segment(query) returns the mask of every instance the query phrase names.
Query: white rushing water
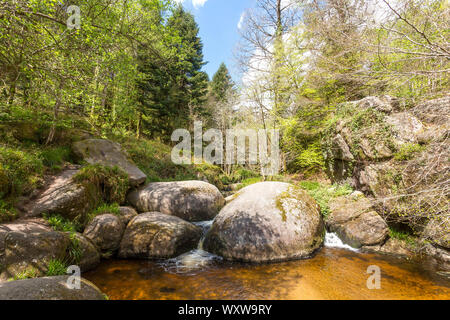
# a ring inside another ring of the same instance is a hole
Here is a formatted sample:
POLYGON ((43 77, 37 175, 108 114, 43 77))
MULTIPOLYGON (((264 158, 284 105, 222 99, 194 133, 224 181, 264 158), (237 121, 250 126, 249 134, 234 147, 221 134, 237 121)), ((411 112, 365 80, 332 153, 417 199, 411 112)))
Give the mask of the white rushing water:
POLYGON ((348 245, 343 243, 341 239, 334 233, 328 233, 327 231, 325 238, 324 245, 325 247, 336 248, 340 248, 349 250, 354 252, 358 252, 359 250, 352 247, 348 245))
MULTIPOLYGON (((161 265, 167 272, 189 274, 195 273, 203 270, 212 264, 213 262, 222 260, 222 258, 216 255, 210 253, 203 250, 203 244, 206 234, 213 224, 213 220, 193 223, 203 229, 203 234, 201 239, 199 242, 197 249, 191 251, 174 258, 163 261, 161 265)), ((339 248, 349 250, 357 253, 359 250, 343 243, 341 239, 334 233, 329 233, 327 232, 325 237, 324 246, 331 248, 339 248)))
POLYGON ((172 259, 167 260, 161 263, 161 264, 167 272, 182 273, 195 273, 195 272, 206 268, 215 261, 222 260, 222 258, 210 253, 203 250, 203 242, 205 238, 206 234, 211 227, 213 222, 213 221, 207 221, 192 223, 203 229, 203 234, 201 239, 199 242, 197 249, 196 249, 172 259))

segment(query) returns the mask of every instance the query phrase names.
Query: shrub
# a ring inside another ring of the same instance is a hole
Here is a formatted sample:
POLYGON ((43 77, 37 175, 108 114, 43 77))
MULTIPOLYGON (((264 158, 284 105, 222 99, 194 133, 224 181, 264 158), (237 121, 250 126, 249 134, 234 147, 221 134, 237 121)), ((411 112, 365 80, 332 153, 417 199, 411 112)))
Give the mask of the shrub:
POLYGON ((306 181, 302 181, 299 185, 303 189, 307 191, 310 195, 312 197, 316 200, 320 207, 323 217, 327 218, 330 212, 329 201, 337 197, 351 194, 354 190, 348 185, 334 185, 332 186, 328 185, 324 185, 317 182, 306 181))
POLYGON ((43 171, 43 164, 38 155, 32 152, 27 152, 3 146, 0 146, 0 198, 7 196, 19 196, 24 192, 29 191, 35 188, 43 171))
POLYGON ((17 213, 15 209, 9 204, 6 202, 2 200, 0 200, 0 223, 3 223, 11 221, 15 219, 17 215, 17 213))
POLYGON ((70 160, 71 150, 69 147, 55 147, 57 148, 53 148, 47 149, 42 151, 40 155, 42 159, 42 161, 44 165, 53 169, 57 168, 62 164, 65 162, 70 160))
POLYGON ((128 174, 116 166, 112 167, 104 166, 97 164, 87 166, 80 170, 74 177, 75 182, 85 185, 90 190, 95 187, 94 191, 99 193, 99 197, 108 203, 122 203, 125 201, 126 193, 129 188, 129 181, 128 174))
POLYGON ((403 161, 412 159, 416 153, 418 153, 422 152, 425 148, 425 147, 418 144, 408 143, 402 146, 401 146, 397 153, 394 156, 395 159, 399 161, 403 161))

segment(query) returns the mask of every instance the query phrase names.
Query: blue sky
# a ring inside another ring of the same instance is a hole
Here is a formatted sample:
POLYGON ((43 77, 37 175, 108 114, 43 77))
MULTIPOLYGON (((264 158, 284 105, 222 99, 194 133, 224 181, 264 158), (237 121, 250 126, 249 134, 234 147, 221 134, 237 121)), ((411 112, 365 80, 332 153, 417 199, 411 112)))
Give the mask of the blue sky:
POLYGON ((234 81, 238 82, 238 70, 234 67, 236 65, 233 54, 237 43, 240 37, 239 35, 238 24, 243 13, 247 8, 251 8, 254 4, 256 0, 179 0, 187 10, 193 14, 200 28, 200 34, 204 47, 203 51, 204 55, 204 59, 209 63, 203 68, 211 78, 217 70, 222 62, 226 64, 232 74, 234 81))

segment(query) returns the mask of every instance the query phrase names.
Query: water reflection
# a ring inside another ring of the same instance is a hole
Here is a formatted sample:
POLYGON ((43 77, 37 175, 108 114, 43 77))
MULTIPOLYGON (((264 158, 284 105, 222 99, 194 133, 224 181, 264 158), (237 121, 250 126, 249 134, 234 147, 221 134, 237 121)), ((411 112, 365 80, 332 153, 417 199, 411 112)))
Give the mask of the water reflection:
POLYGON ((97 270, 83 275, 93 282, 112 299, 273 299, 450 299, 450 281, 434 272, 425 268, 421 265, 391 257, 372 254, 363 254, 337 248, 324 248, 312 259, 275 264, 260 265, 234 264, 228 263, 199 249, 178 258, 163 262, 139 261, 105 261, 97 270), (366 285, 367 277, 367 268, 371 265, 377 265, 382 269, 381 290, 369 290, 366 285))

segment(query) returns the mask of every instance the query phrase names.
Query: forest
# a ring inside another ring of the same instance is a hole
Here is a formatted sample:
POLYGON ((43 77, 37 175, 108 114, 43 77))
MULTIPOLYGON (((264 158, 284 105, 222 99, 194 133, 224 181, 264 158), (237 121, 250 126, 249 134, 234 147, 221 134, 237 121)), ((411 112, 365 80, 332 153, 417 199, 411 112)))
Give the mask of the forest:
MULTIPOLYGON (((225 196, 236 197, 243 188, 259 183, 280 182, 292 184, 316 200, 328 232, 334 231, 350 246, 378 251, 411 252, 436 258, 437 264, 450 266, 450 167, 449 163, 450 83, 450 6, 447 0, 259 0, 243 16, 239 41, 233 49, 235 66, 222 63, 211 79, 205 71, 204 44, 194 15, 182 5, 183 1, 165 0, 0 0, 0 224, 23 220, 52 178, 71 170, 82 168, 75 178, 87 189, 91 184, 101 189, 97 201, 76 218, 57 211, 42 214, 47 222, 61 231, 82 232, 95 217, 108 212, 117 212, 132 196, 135 185, 121 169, 91 164, 75 144, 86 139, 101 139, 119 143, 132 163, 144 174, 145 184, 202 180, 215 186, 225 196), (182 165, 171 162, 172 133, 179 128, 194 132, 195 121, 202 121, 204 131, 217 128, 225 136, 226 130, 279 130, 280 169, 277 175, 266 174, 261 165, 198 162, 182 165), (340 207, 355 193, 370 200, 375 217, 362 221, 360 225, 382 225, 383 237, 374 241, 356 240, 345 224, 333 224, 340 207), (386 238, 400 241, 394 247, 386 238)), ((204 244, 217 254, 219 240, 207 237, 204 244)), ((15 276, 20 279, 35 278, 27 271, 15 276)), ((137 206, 138 212, 156 211, 137 206)), ((0 235, 0 274, 2 260, 0 235)))

